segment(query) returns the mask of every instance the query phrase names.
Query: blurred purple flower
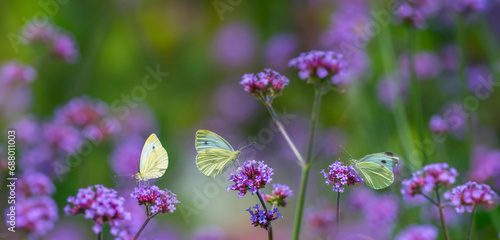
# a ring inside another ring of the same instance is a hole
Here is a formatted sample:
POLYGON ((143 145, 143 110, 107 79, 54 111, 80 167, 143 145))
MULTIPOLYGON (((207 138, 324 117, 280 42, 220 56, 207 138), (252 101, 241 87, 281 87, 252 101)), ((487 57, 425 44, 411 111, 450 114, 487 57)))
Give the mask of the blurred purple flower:
POLYGON ((431 192, 437 187, 446 186, 455 183, 458 172, 453 168, 449 168, 448 163, 436 163, 424 166, 423 171, 418 171, 412 174, 412 178, 403 180, 402 184, 401 193, 405 199, 414 197, 417 194, 423 193, 426 194, 431 192))
POLYGON ((349 67, 345 69, 336 75, 332 79, 332 83, 341 87, 347 87, 359 81, 362 76, 366 73, 368 69, 370 64, 370 60, 367 54, 362 51, 360 51, 347 58, 346 59, 349 67))
POLYGON ((0 85, 0 115, 4 120, 11 121, 18 118, 24 114, 31 107, 33 100, 33 94, 32 89, 28 86, 20 86, 6 87, 0 85))
POLYGON ((352 186, 361 181, 357 176, 357 173, 353 167, 347 166, 342 165, 342 162, 335 161, 335 163, 329 166, 326 173, 324 168, 321 172, 326 179, 326 184, 328 185, 332 182, 332 190, 336 192, 344 192, 344 185, 352 186))
POLYGON ((444 120, 446 120, 448 127, 448 132, 452 133, 456 136, 462 136, 464 133, 467 126, 467 119, 468 115, 465 111, 464 106, 458 103, 451 103, 446 106, 443 110, 443 112, 442 116, 444 120))
POLYGON ((214 94, 215 98, 214 103, 214 107, 222 116, 228 122, 234 123, 236 125, 241 123, 250 119, 254 116, 257 109, 257 102, 253 98, 253 97, 246 94, 241 94, 241 86, 234 84, 223 84, 214 94))
POLYGON ((287 67, 287 63, 297 52, 299 44, 299 40, 295 35, 288 33, 281 33, 273 36, 266 44, 264 52, 266 65, 274 69, 283 70, 287 67))
POLYGON ((496 179, 500 179, 500 149, 494 148, 490 148, 482 146, 478 146, 474 148, 471 160, 471 169, 469 173, 470 179, 481 183, 487 181, 492 178, 496 179))
MULTIPOLYGON (((415 56, 415 62, 414 68, 416 76, 418 80, 425 80, 433 78, 437 76, 441 71, 440 61, 436 54, 429 52, 418 52, 415 56)), ((410 72, 409 55, 405 54, 400 57, 400 64, 402 71, 403 76, 409 78, 410 76, 410 72)))
POLYGON ((278 184, 273 184, 273 188, 272 193, 271 195, 267 194, 267 195, 262 194, 263 198, 264 201, 269 203, 272 205, 276 204, 279 207, 286 207, 287 203, 288 203, 286 199, 288 197, 293 195, 293 190, 291 190, 289 186, 277 183, 278 184))
POLYGON ((252 73, 243 75, 242 80, 239 84, 243 85, 245 91, 251 94, 260 100, 271 102, 275 97, 280 96, 284 88, 289 82, 288 78, 271 69, 264 69, 264 72, 260 72, 256 74, 252 73))
POLYGON ((367 203, 363 208, 362 215, 364 216, 365 226, 368 226, 372 233, 378 236, 378 239, 389 239, 392 232, 392 229, 397 221, 398 214, 399 210, 399 205, 398 198, 390 193, 385 195, 377 195, 374 199, 370 199, 367 203), (385 226, 382 228, 379 226, 385 226))
POLYGON ((192 240, 221 240, 225 239, 225 232, 223 228, 216 226, 209 226, 207 227, 202 227, 197 229, 194 233, 191 239, 192 240))
POLYGON ((108 106, 104 102, 84 96, 82 97, 73 99, 63 106, 56 110, 55 115, 56 119, 64 123, 69 123, 81 129, 86 138, 96 141, 101 140, 117 132, 120 128, 119 122, 110 115, 108 106))
POLYGON ((5 63, 1 66, 0 73, 0 86, 5 89, 7 86, 20 85, 25 85, 30 83, 34 81, 37 76, 37 71, 32 67, 28 65, 24 65, 17 61, 13 60, 5 63))
POLYGON ((42 173, 31 170, 27 170, 23 172, 19 179, 18 186, 18 192, 24 197, 30 197, 36 195, 52 195, 55 191, 55 187, 50 178, 42 173))
POLYGON ((480 66, 469 67, 467 71, 468 75, 468 87, 471 92, 475 93, 476 97, 487 96, 493 92, 493 81, 491 75, 491 71, 485 66, 482 65, 480 66))
POLYGON ((380 79, 377 85, 377 95, 379 100, 385 107, 390 109, 395 107, 396 101, 403 101, 407 91, 408 85, 406 81, 399 77, 395 78, 391 77, 380 79))
POLYGON ((53 25, 47 22, 43 22, 32 20, 23 28, 22 35, 26 44, 27 43, 28 44, 38 42, 47 43, 51 42, 54 37, 56 31, 53 26, 53 25))
POLYGON ((142 148, 146 139, 141 137, 135 136, 130 136, 123 140, 122 142, 118 142, 116 146, 113 151, 111 158, 111 165, 116 174, 121 175, 128 174, 133 175, 137 170, 137 165, 141 156, 142 148))
POLYGON ((438 236, 438 233, 437 228, 431 225, 411 225, 403 229, 397 236, 396 234, 395 240, 436 240, 438 236))
POLYGON ((346 135, 344 131, 339 128, 335 127, 330 129, 324 130, 317 134, 320 140, 316 143, 318 144, 317 150, 319 155, 323 158, 331 158, 337 155, 341 149, 340 149, 339 145, 346 143, 346 135))
POLYGON ((138 200, 138 204, 147 206, 151 208, 151 213, 154 214, 173 213, 176 209, 175 205, 181 202, 177 200, 176 195, 167 189, 161 191, 157 186, 153 185, 148 185, 146 186, 139 186, 134 189, 130 196, 138 200))
POLYGON ((137 107, 126 112, 126 114, 116 116, 119 121, 120 131, 116 133, 120 136, 116 138, 121 139, 129 138, 127 137, 131 136, 140 136, 146 139, 152 132, 156 132, 158 128, 158 124, 150 108, 145 105, 141 105, 137 107))
POLYGON ((494 200, 498 199, 498 195, 487 185, 469 181, 469 182, 464 185, 457 186, 450 191, 444 194, 445 199, 449 200, 451 205, 455 208, 458 213, 462 213, 465 211, 472 212, 474 208, 482 204, 486 207, 492 207, 494 204, 494 200))
POLYGON ((468 14, 474 12, 483 12, 487 10, 489 4, 489 0, 455 0, 450 2, 450 4, 453 8, 455 10, 459 12, 464 14, 468 14))
POLYGON ((49 235, 44 239, 57 240, 65 240, 69 239, 74 240, 81 240, 90 239, 86 231, 83 230, 81 224, 72 223, 68 223, 67 219, 66 221, 62 222, 60 222, 55 226, 54 230, 49 233, 49 235))
POLYGON ((130 219, 130 213, 125 211, 123 205, 125 201, 124 197, 119 197, 117 193, 114 189, 109 189, 101 185, 95 185, 80 189, 75 197, 71 196, 67 199, 69 204, 64 208, 65 214, 72 216, 83 214, 86 219, 91 219, 96 222, 92 229, 97 234, 101 233, 103 224, 107 222, 112 226, 110 231, 113 235, 117 235, 119 231, 120 221, 130 219))
POLYGON ((20 156, 19 163, 21 168, 26 170, 31 169, 45 173, 51 175, 53 172, 53 163, 57 158, 51 148, 47 143, 41 142, 40 143, 31 147, 24 149, 20 152, 20 156))
POLYGON ((370 202, 378 196, 369 188, 365 188, 357 187, 358 188, 353 188, 349 193, 348 199, 347 203, 348 207, 354 210, 361 210, 365 208, 369 203, 370 202))
POLYGON ((303 80, 307 79, 308 83, 311 83, 311 78, 325 79, 328 77, 333 81, 335 75, 346 68, 347 64, 342 54, 331 51, 326 52, 322 51, 316 51, 314 50, 309 52, 301 53, 299 57, 290 60, 288 65, 298 70, 299 78, 303 80))
POLYGON ((395 15, 404 23, 410 24, 418 28, 423 28, 425 25, 425 21, 435 15, 441 7, 442 2, 433 0, 408 0, 410 1, 401 2, 395 12, 395 15))
POLYGON ((448 126, 446 121, 438 115, 433 115, 430 120, 429 125, 430 130, 435 133, 438 133, 443 134, 447 132, 448 126))
POLYGON ((458 60, 458 53, 457 46, 453 45, 448 45, 442 49, 440 56, 442 65, 442 66, 444 70, 451 71, 453 72, 457 70, 459 65, 458 60))
POLYGON ((56 34, 53 38, 52 47, 52 52, 59 58, 64 61, 68 63, 73 63, 78 60, 79 54, 76 41, 73 38, 66 34, 58 33, 60 34, 56 34))
POLYGON ((31 146, 39 143, 38 141, 40 138, 41 132, 40 125, 34 115, 29 114, 24 116, 13 124, 12 128, 16 130, 16 139, 24 144, 22 145, 24 146, 31 146))
POLYGON ((227 180, 235 183, 230 185, 227 188, 227 192, 231 191, 238 191, 238 198, 244 197, 249 189, 253 196, 258 190, 264 188, 266 184, 270 183, 272 180, 271 176, 274 175, 273 169, 269 167, 262 161, 258 162, 254 160, 248 160, 243 163, 235 172, 231 173, 231 177, 227 180))
POLYGON ((238 68, 250 64, 254 59, 257 42, 254 31, 246 24, 240 23, 231 23, 218 30, 213 40, 213 54, 218 62, 223 66, 227 68, 238 68))
POLYGON ((26 231, 31 235, 37 236, 44 235, 54 228, 54 224, 58 219, 58 210, 56 202, 52 198, 48 196, 36 196, 34 197, 24 198, 16 203, 16 228, 22 229, 26 231))
POLYGON ((335 222, 335 218, 336 210, 331 207, 323 207, 320 209, 316 209, 310 208, 306 210, 306 218, 309 225, 311 226, 312 230, 311 232, 317 235, 321 236, 328 235, 336 230, 333 227, 335 222))
POLYGON ((261 226, 260 227, 267 230, 268 232, 272 221, 283 217, 279 211, 278 212, 278 208, 274 208, 274 210, 270 210, 266 211, 264 209, 260 210, 261 205, 257 204, 257 205, 253 207, 254 211, 251 207, 246 210, 250 213, 251 217, 252 225, 255 227, 261 226))
POLYGON ((62 153, 69 154, 74 154, 79 150, 83 143, 82 135, 77 129, 67 124, 62 124, 58 122, 43 123, 43 130, 42 136, 43 140, 47 143, 54 149, 62 153))
MULTIPOLYGON (((147 218, 143 207, 137 204, 137 200, 136 202, 135 199, 126 199, 123 206, 126 212, 129 212, 132 217, 127 220, 121 220, 118 228, 118 232, 115 238, 126 240, 134 239, 133 238, 147 218)), ((151 219, 148 224, 149 229, 153 229, 156 224, 155 219, 151 219)), ((121 191, 119 191, 120 194, 126 192, 127 196, 131 190, 128 189, 124 189, 121 191)))

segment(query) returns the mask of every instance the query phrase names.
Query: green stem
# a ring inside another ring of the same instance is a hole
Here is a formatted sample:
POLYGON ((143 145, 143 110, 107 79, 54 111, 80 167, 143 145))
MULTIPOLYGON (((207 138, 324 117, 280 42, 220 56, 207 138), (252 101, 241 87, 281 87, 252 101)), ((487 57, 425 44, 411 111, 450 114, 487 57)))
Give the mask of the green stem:
POLYGON ((263 100, 265 98, 261 98, 264 104, 270 113, 274 122, 287 142, 290 147, 294 153, 298 161, 300 166, 304 168, 305 166, 305 162, 300 153, 291 139, 286 131, 284 126, 280 120, 278 115, 277 114, 269 101, 263 100))
POLYGON ((155 216, 159 214, 157 213, 155 214, 147 217, 147 218, 143 224, 140 229, 137 233, 134 238, 134 240, 137 240, 142 232, 145 228, 151 219, 155 217, 155 216))
MULTIPOLYGON (((266 206, 265 202, 262 197, 259 191, 257 191, 257 195, 263 207, 267 214, 268 210, 266 206)), ((272 224, 270 221, 269 226, 268 235, 268 239, 271 240, 273 239, 273 233, 272 224)))
POLYGON ((436 187, 435 189, 439 211, 441 224, 442 226, 445 239, 445 240, 449 240, 449 236, 445 220, 443 212, 443 208, 441 205, 440 197, 438 188, 436 187))
POLYGON ((426 194, 422 193, 420 194, 425 197, 427 199, 434 205, 439 208, 440 207, 438 203, 428 196, 426 194))
MULTIPOLYGON (((417 29, 413 26, 408 26, 409 46, 409 64, 411 87, 411 92, 412 110, 414 119, 416 119, 417 131, 418 140, 420 144, 416 147, 422 147, 424 140, 424 130, 423 125, 422 110, 420 94, 420 85, 417 78, 416 73, 415 64, 416 56, 417 34, 417 29)), ((426 154, 421 151, 422 162, 421 162, 425 164, 426 154)))
POLYGON ((322 95, 321 86, 317 85, 315 88, 315 95, 313 104, 313 108, 311 116, 310 128, 308 145, 306 158, 305 162, 306 164, 302 172, 302 177, 299 195, 299 201, 297 207, 293 235, 292 239, 297 240, 299 239, 300 233, 301 222, 304 208, 305 198, 307 187, 308 177, 310 168, 310 164, 312 156, 314 138, 318 120, 322 95))
POLYGON ((338 232, 340 229, 340 198, 341 194, 340 190, 337 194, 337 202, 336 206, 337 210, 336 215, 336 227, 335 231, 338 232))
POLYGON ((97 235, 97 239, 100 240, 102 239, 102 231, 98 234, 97 235))
POLYGON ((476 206, 474 206, 473 210, 472 210, 469 224, 468 228, 467 239, 468 240, 470 239, 471 231, 473 223, 473 218, 476 210, 476 206))
POLYGON ((291 239, 298 240, 300 232, 301 218, 302 220, 303 211, 305 200, 306 186, 308 181, 308 177, 310 168, 311 167, 307 166, 302 170, 302 175, 300 189, 299 197, 297 207, 295 219, 295 223, 293 233, 293 238, 291 239))

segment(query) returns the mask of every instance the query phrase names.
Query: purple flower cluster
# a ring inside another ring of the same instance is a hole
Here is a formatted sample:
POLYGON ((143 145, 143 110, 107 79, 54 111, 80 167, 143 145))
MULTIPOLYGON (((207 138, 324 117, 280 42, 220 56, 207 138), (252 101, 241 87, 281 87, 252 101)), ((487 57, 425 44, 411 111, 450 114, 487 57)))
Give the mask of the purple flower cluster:
POLYGON ((48 23, 34 21, 30 21, 25 27, 22 34, 24 38, 24 41, 28 44, 39 42, 45 44, 50 51, 58 58, 66 62, 70 63, 74 63, 78 59, 79 55, 77 44, 75 40, 67 33, 52 25, 48 23))
POLYGON ((495 148, 491 148, 483 146, 478 146, 474 148, 472 156, 471 165, 471 169, 469 173, 469 178, 474 181, 481 182, 485 182, 491 179, 495 182, 500 183, 500 149, 495 148))
POLYGON ((30 169, 22 174, 18 183, 18 189, 21 196, 25 197, 29 197, 37 195, 52 195, 55 191, 55 187, 50 178, 44 174, 39 172, 34 172, 36 171, 30 169))
POLYGON ((326 235, 330 234, 336 230, 332 228, 335 222, 335 216, 336 210, 329 206, 324 206, 320 208, 322 209, 317 209, 313 208, 307 209, 306 215, 308 224, 310 225, 315 235, 326 235))
POLYGON ((483 204, 487 207, 491 207, 494 203, 494 199, 498 199, 498 195, 488 185, 484 184, 479 184, 475 182, 469 182, 464 185, 457 186, 450 191, 445 193, 444 197, 450 201, 451 206, 455 207, 455 208, 458 213, 462 213, 465 211, 472 212, 475 207, 483 204))
POLYGON ((101 185, 97 185, 93 186, 90 186, 86 188, 79 189, 77 195, 68 197, 67 201, 69 203, 64 209, 67 215, 74 216, 81 214, 84 214, 85 219, 91 219, 96 222, 92 229, 96 234, 100 234, 102 230, 102 225, 107 222, 112 226, 110 233, 116 236, 119 232, 120 221, 130 219, 130 213, 125 211, 123 206, 125 201, 123 197, 118 196, 118 192, 113 189, 109 189, 101 185))
POLYGON ((295 68, 299 71, 298 76, 303 80, 308 79, 309 84, 314 78, 322 79, 326 79, 328 76, 332 82, 335 81, 335 76, 346 67, 347 64, 342 54, 331 51, 323 52, 325 51, 309 51, 311 52, 301 53, 300 56, 289 61, 289 66, 295 68))
POLYGON ((321 172, 326 179, 326 183, 328 186, 331 182, 333 184, 332 187, 334 192, 344 192, 344 188, 343 186, 347 185, 349 186, 354 185, 358 182, 360 182, 360 180, 357 176, 355 169, 350 166, 346 166, 342 165, 342 162, 336 161, 334 164, 330 165, 326 173, 324 168, 321 172))
POLYGON ((395 14, 402 22, 413 25, 418 28, 423 28, 425 24, 425 20, 433 16, 437 13, 441 6, 441 1, 425 0, 410 0, 408 1, 401 2, 395 12, 395 14))
POLYGON ((387 108, 392 108, 396 106, 397 101, 403 101, 406 93, 408 89, 408 83, 407 79, 401 77, 397 77, 389 76, 391 77, 386 77, 380 80, 377 85, 377 94, 378 98, 383 105, 387 108))
POLYGON ((258 227, 259 226, 269 231, 269 227, 271 226, 271 222, 279 218, 283 217, 276 207, 272 210, 267 210, 267 211, 264 209, 260 210, 261 205, 257 204, 257 205, 253 207, 254 211, 251 207, 245 210, 249 212, 251 216, 250 220, 251 220, 254 227, 258 227))
POLYGON ((395 240, 436 240, 438 236, 438 233, 437 228, 431 225, 410 225, 401 231, 395 238, 395 240))
POLYGON ((22 64, 16 60, 7 62, 1 66, 0 71, 0 85, 2 88, 15 85, 23 85, 28 84, 34 81, 37 76, 37 72, 32 66, 22 64))
MULTIPOLYGON (((30 235, 35 236, 45 235, 48 232, 53 229, 55 223, 58 219, 58 210, 56 202, 49 196, 42 195, 40 196, 35 196, 27 198, 24 198, 16 203, 16 222, 15 226, 20 229, 27 231, 30 235)), ((9 209, 7 209, 6 214, 9 214, 9 209)), ((5 219, 9 219, 7 215, 5 219)))
POLYGON ((465 13, 466 14, 476 12, 483 12, 487 10, 488 4, 488 0, 454 0, 456 1, 451 1, 451 5, 454 9, 455 10, 461 13, 465 13))
MULTIPOLYGON (((441 71, 441 66, 439 57, 435 53, 429 52, 419 52, 415 54, 414 69, 416 76, 418 80, 425 80, 435 78, 441 71)), ((408 54, 405 54, 400 57, 400 63, 402 75, 407 78, 411 77, 410 76, 410 62, 408 54)))
POLYGON ((272 193, 271 195, 268 194, 263 196, 264 201, 270 203, 270 204, 285 207, 287 204, 286 198, 293 195, 293 190, 291 190, 289 186, 277 183, 278 184, 273 184, 273 188, 272 193))
POLYGON ((161 190, 156 186, 145 185, 136 187, 130 196, 138 201, 138 205, 144 205, 151 208, 151 214, 156 214, 171 213, 175 211, 176 209, 175 205, 181 202, 177 200, 176 195, 167 189, 161 190))
POLYGON ((251 191, 252 195, 256 193, 259 189, 264 188, 266 184, 271 182, 272 180, 271 176, 274 175, 273 169, 269 167, 262 161, 258 162, 254 160, 250 160, 244 162, 242 166, 238 167, 237 171, 232 173, 228 181, 232 181, 235 183, 227 187, 227 193, 230 190, 239 191, 238 196, 240 198, 246 195, 247 191, 251 191))
POLYGON ((270 102, 275 97, 280 96, 285 86, 288 85, 289 81, 286 77, 271 69, 265 69, 264 71, 256 74, 247 74, 243 75, 242 80, 240 84, 244 86, 244 90, 253 95, 258 99, 270 102))
POLYGON ((448 126, 447 121, 442 118, 438 115, 433 115, 430 120, 429 125, 430 130, 435 133, 442 134, 446 133, 448 129, 448 126))
POLYGON ((88 140, 99 141, 117 132, 120 128, 119 122, 111 116, 107 104, 101 101, 84 96, 82 97, 73 99, 63 106, 55 111, 55 117, 58 122, 67 123, 79 129, 88 140))
POLYGON ((455 183, 458 172, 453 168, 449 168, 448 163, 437 163, 424 166, 423 171, 418 171, 412 174, 412 178, 403 180, 401 192, 404 198, 412 198, 417 194, 424 193, 428 193, 441 186, 448 186, 451 184, 455 183))

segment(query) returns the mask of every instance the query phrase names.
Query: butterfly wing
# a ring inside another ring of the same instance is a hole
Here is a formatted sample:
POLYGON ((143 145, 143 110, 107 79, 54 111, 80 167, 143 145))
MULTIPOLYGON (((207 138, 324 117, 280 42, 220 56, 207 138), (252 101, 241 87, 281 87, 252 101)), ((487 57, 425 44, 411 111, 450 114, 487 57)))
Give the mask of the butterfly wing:
POLYGON ((224 139, 220 136, 215 133, 208 130, 198 130, 196 133, 196 140, 195 144, 197 152, 199 153, 205 150, 210 149, 223 149, 231 152, 235 152, 235 151, 231 145, 224 139))
POLYGON ((393 168, 396 167, 400 159, 391 152, 382 152, 380 153, 376 153, 367 155, 361 158, 358 162, 369 162, 378 164, 383 166, 392 171, 393 168))
POLYGON ((359 162, 354 164, 354 168, 363 179, 365 184, 374 189, 377 190, 385 188, 389 186, 393 183, 394 179, 393 172, 383 165, 371 162, 359 162))
POLYGON ((139 172, 142 176, 142 180, 146 181, 147 180, 161 177, 165 172, 168 167, 168 155, 166 151, 161 144, 161 143, 155 134, 153 132, 146 141, 142 151, 141 156, 139 167, 139 172))
POLYGON ((230 151, 222 149, 208 149, 203 151, 199 152, 196 158, 196 163, 199 170, 205 175, 209 177, 216 177, 222 173, 230 163, 236 160, 237 156, 236 154, 230 151))

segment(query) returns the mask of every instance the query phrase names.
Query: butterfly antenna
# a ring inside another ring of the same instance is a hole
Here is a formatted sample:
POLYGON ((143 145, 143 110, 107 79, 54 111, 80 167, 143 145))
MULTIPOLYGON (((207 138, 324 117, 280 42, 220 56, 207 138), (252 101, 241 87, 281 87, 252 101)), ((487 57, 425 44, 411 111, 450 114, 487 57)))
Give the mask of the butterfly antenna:
POLYGON ((338 146, 343 149, 353 160, 355 158, 341 145, 338 146))
POLYGON ((124 177, 122 176, 130 177, 128 176, 133 177, 134 177, 134 174, 125 174, 119 175, 115 174, 114 176, 115 178, 118 177, 124 177))
POLYGON ((242 150, 246 148, 255 144, 257 143, 255 141, 251 143, 242 147, 240 150, 242 150))

